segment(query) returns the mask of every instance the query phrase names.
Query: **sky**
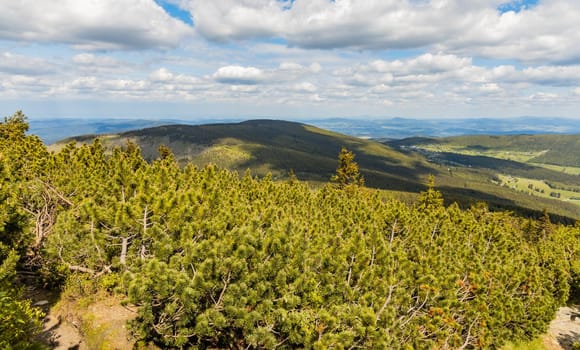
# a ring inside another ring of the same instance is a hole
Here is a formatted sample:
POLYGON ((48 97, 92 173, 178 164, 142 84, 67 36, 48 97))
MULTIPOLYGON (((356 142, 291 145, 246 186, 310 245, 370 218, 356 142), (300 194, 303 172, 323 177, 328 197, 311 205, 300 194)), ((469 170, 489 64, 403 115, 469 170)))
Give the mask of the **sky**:
POLYGON ((171 0, 0 0, 0 110, 5 117, 20 109, 31 118, 71 117, 76 118, 249 118, 268 117, 286 119, 342 117, 363 118, 446 118, 544 116, 580 119, 580 0, 171 0))

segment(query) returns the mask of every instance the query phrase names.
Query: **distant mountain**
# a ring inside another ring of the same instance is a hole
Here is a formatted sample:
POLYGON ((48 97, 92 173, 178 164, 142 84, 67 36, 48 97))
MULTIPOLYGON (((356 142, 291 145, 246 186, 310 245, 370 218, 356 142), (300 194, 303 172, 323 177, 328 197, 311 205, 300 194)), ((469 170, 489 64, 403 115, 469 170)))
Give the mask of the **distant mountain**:
MULTIPOLYGON (((416 136, 439 137, 464 135, 551 134, 580 134, 580 122, 574 120, 559 118, 546 118, 522 117, 520 118, 494 119, 490 118, 466 119, 430 119, 426 120, 397 118, 373 119, 365 118, 355 119, 351 118, 311 119, 305 119, 300 122, 340 133, 357 137, 379 139, 399 139, 416 136)), ((171 119, 167 120, 127 119, 37 119, 30 120, 31 132, 39 136, 48 144, 69 137, 86 134, 116 133, 155 126, 171 124, 202 125, 202 124, 238 122, 242 119, 228 118, 230 119, 171 119)))
MULTIPOLYGON (((30 132, 38 136, 47 144, 51 144, 60 140, 78 135, 119 133, 121 132, 163 125, 176 124, 201 124, 223 122, 223 120, 215 119, 207 119, 195 121, 188 121, 173 119, 154 120, 144 119, 85 119, 63 118, 57 118, 53 119, 33 119, 29 121, 30 127, 30 132)), ((229 120, 230 122, 236 120, 229 120)))
MULTIPOLYGON (((242 172, 249 168, 256 176, 271 173, 274 178, 282 179, 287 177, 289 171, 293 170, 299 179, 317 182, 327 182, 336 169, 338 152, 343 145, 354 152, 368 186, 387 190, 401 198, 412 198, 425 188, 426 179, 429 174, 435 175, 438 188, 443 192, 446 199, 452 202, 456 201, 465 206, 481 201, 487 202, 491 208, 507 209, 528 214, 547 208, 553 213, 571 219, 580 218, 580 206, 547 198, 536 198, 498 186, 492 182, 498 169, 484 166, 485 162, 471 166, 455 165, 451 167, 431 160, 421 153, 392 147, 378 142, 345 135, 300 123, 270 120, 255 120, 239 123, 197 125, 168 125, 100 136, 107 147, 124 146, 129 141, 138 143, 145 158, 151 160, 158 156, 157 147, 164 145, 172 149, 178 161, 192 163, 198 166, 204 166, 209 163, 242 172)), ((541 172, 549 177, 561 176, 565 181, 569 175, 513 161, 510 165, 524 172, 541 172)), ((92 142, 96 135, 84 135, 65 140, 52 146, 54 150, 71 141, 85 143, 92 142)))
POLYGON ((409 119, 401 118, 379 119, 363 119, 359 120, 338 118, 330 119, 307 120, 307 122, 322 128, 354 136, 377 139, 399 139, 418 136, 429 137, 441 137, 465 135, 505 135, 528 134, 580 134, 580 121, 562 118, 519 117, 517 118, 486 118, 464 119, 409 119))

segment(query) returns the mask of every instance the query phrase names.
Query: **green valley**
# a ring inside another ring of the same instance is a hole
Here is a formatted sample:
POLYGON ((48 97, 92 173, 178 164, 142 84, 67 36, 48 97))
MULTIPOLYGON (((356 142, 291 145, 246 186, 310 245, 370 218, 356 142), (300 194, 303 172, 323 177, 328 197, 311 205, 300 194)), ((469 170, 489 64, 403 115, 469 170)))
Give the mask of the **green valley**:
POLYGON ((580 179, 579 157, 580 153, 580 135, 531 135, 489 136, 475 135, 443 138, 410 138, 401 140, 387 141, 388 145, 406 151, 423 155, 431 162, 447 168, 449 172, 472 170, 487 174, 496 186, 511 189, 515 193, 525 194, 539 200, 547 198, 556 199, 562 203, 579 205, 580 179))

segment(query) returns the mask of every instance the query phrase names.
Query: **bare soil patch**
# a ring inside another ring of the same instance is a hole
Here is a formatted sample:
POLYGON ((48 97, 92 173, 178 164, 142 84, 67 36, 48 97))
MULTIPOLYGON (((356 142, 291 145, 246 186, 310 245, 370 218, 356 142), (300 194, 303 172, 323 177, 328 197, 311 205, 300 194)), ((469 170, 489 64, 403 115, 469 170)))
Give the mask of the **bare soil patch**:
POLYGON ((569 307, 563 307, 558 310, 556 317, 551 323, 549 328, 548 335, 545 340, 546 349, 553 350, 560 349, 569 350, 573 349, 574 343, 580 343, 580 305, 576 305, 569 307))

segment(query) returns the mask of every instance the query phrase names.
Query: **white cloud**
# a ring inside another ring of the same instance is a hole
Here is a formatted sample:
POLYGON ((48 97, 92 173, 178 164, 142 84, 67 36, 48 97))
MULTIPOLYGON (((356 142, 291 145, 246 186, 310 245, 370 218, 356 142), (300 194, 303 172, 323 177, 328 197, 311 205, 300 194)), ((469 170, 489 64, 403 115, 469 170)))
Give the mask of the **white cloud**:
POLYGON ((230 88, 230 90, 234 92, 245 93, 253 93, 258 91, 258 87, 255 85, 232 85, 230 88))
POLYGON ((567 86, 580 84, 580 65, 573 66, 544 66, 528 68, 524 69, 522 72, 525 81, 526 81, 542 85, 559 86, 567 86))
POLYGON ((332 2, 325 0, 296 0, 289 9, 288 3, 265 0, 228 0, 216 1, 192 0, 188 3, 198 30, 202 35, 214 40, 230 40, 260 37, 283 37, 294 45, 310 48, 329 48, 350 47, 359 49, 372 48, 405 48, 422 46, 445 37, 448 31, 437 25, 436 5, 415 5, 411 3, 391 0, 368 0, 363 2, 351 0, 343 0, 332 2))
POLYGON ((318 103, 323 102, 327 100, 326 98, 322 97, 318 94, 314 94, 309 97, 309 101, 316 103, 318 103))
POLYGON ((150 74, 150 80, 154 81, 155 82, 165 82, 172 81, 174 78, 174 74, 171 73, 168 69, 164 68, 160 68, 150 74))
POLYGON ((102 76, 120 76, 127 75, 136 69, 136 65, 133 63, 117 59, 109 56, 101 55, 97 55, 85 52, 85 53, 76 54, 71 59, 73 65, 64 69, 68 71, 72 70, 81 76, 93 75, 102 76))
POLYGON ((135 49, 164 49, 178 46, 183 38, 191 32, 191 28, 170 16, 152 0, 23 0, 17 1, 0 1, 0 39, 6 40, 70 44, 79 49, 94 50, 135 49))
POLYGON ((480 91, 486 93, 498 93, 503 91, 503 90, 498 84, 494 83, 488 83, 481 85, 479 88, 480 91))
POLYGON ((291 113, 289 106, 300 108, 303 115, 340 115, 431 114, 460 116, 465 111, 472 115, 493 114, 560 113, 577 118, 580 107, 580 2, 571 0, 545 0, 516 12, 501 12, 496 8, 509 0, 294 0, 164 0, 158 3, 170 3, 191 12, 195 25, 191 27, 167 14, 154 0, 0 0, 0 102, 20 100, 24 110, 29 100, 45 100, 155 101, 213 105, 218 110, 223 103, 232 103, 248 111, 266 111, 259 106, 272 105, 271 114, 291 113))
POLYGON ((470 19, 470 26, 465 26, 463 33, 449 38, 446 42, 439 43, 444 47, 457 52, 499 59, 513 59, 528 63, 547 62, 569 64, 575 62, 580 62, 580 48, 577 44, 580 39, 580 2, 571 0, 549 0, 539 2, 537 6, 518 12, 508 12, 500 15, 489 10, 466 17, 470 19))
POLYGON ((377 60, 370 63, 365 69, 379 73, 387 73, 399 75, 409 75, 432 74, 441 73, 458 70, 471 65, 471 59, 453 55, 437 54, 427 53, 404 61, 398 60, 391 61, 377 60))
POLYGON ((319 63, 315 62, 309 66, 311 72, 313 73, 317 73, 321 71, 322 70, 322 66, 319 63))
POLYGON ((120 63, 119 61, 107 56, 97 56, 93 54, 89 53, 81 53, 83 54, 78 54, 72 57, 72 61, 77 64, 82 65, 89 65, 94 66, 94 65, 110 67, 117 67, 120 63))
POLYGON ((16 54, 9 52, 0 52, 0 72, 24 75, 41 75, 53 73, 57 70, 54 64, 44 59, 16 54))
POLYGON ((405 1, 389 0, 336 0, 295 0, 291 6, 288 2, 265 0, 186 0, 184 5, 191 11, 198 32, 207 38, 217 41, 242 40, 256 38, 282 38, 292 46, 321 49, 345 48, 357 50, 387 50, 417 48, 433 48, 437 50, 458 53, 462 55, 519 60, 526 62, 580 62, 580 20, 580 2, 572 0, 547 0, 518 12, 500 13, 496 7, 506 1, 492 0, 466 1, 460 0, 405 1))
POLYGON ((528 99, 533 102, 552 102, 557 100, 561 97, 558 94, 546 92, 538 92, 529 96, 528 99))
POLYGON ((366 86, 412 84, 417 83, 432 83, 453 78, 463 80, 471 76, 464 70, 473 68, 470 59, 458 57, 453 55, 431 54, 424 54, 417 57, 404 60, 395 60, 391 61, 379 60, 372 61, 368 64, 360 64, 350 67, 337 70, 335 74, 340 77, 347 84, 357 86, 366 86))
POLYGON ((283 62, 279 64, 279 69, 283 71, 301 71, 305 69, 306 68, 302 65, 294 62, 283 62))
POLYGON ((306 93, 312 93, 318 91, 317 87, 313 84, 309 82, 301 82, 303 83, 299 83, 292 86, 292 90, 297 92, 306 93))
POLYGON ((260 69, 253 67, 231 66, 225 66, 220 68, 214 73, 213 78, 217 81, 221 83, 237 85, 248 85, 260 83, 266 79, 265 73, 260 69))

